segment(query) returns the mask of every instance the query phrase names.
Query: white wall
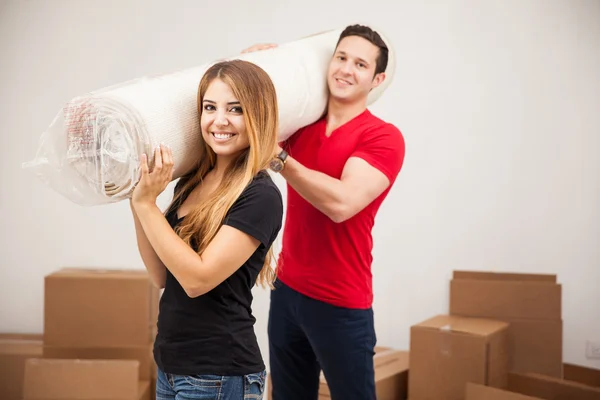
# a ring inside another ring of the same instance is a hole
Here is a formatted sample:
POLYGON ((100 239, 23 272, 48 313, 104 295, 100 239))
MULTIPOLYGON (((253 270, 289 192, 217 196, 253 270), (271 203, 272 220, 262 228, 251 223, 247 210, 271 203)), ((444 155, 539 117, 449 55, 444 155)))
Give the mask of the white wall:
MULTIPOLYGON (((406 164, 378 219, 375 231, 375 310, 379 343, 407 349, 410 325, 448 309, 448 281, 454 268, 505 271, 557 273, 563 286, 564 360, 600 368, 600 361, 585 360, 585 340, 600 340, 600 210, 600 4, 597 0, 421 1, 330 1, 306 0, 302 2, 246 1, 215 2, 179 1, 162 2, 33 0, 0 2, 0 80, 1 183, 0 331, 40 332, 43 328, 43 276, 61 266, 143 268, 135 244, 133 227, 127 203, 90 208, 80 207, 57 195, 19 166, 34 156, 39 136, 66 100, 85 92, 144 75, 188 67, 233 54, 254 42, 287 40, 356 21, 375 25, 391 37, 399 58, 395 82, 371 111, 397 125, 405 135, 407 146, 406 164)), ((258 319, 256 328, 264 354, 268 358, 266 328, 269 301, 267 292, 256 290, 255 312, 258 319)))

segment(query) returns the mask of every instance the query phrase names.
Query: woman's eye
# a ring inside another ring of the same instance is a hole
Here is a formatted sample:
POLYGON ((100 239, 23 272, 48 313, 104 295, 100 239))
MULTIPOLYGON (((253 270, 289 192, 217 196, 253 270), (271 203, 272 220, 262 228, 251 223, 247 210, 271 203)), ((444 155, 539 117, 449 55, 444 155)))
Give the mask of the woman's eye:
POLYGON ((214 106, 207 104, 204 105, 204 110, 207 111, 212 111, 214 110, 214 106))
POLYGON ((230 112, 237 113, 241 114, 242 112, 242 108, 240 107, 234 107, 230 110, 232 111, 230 112))

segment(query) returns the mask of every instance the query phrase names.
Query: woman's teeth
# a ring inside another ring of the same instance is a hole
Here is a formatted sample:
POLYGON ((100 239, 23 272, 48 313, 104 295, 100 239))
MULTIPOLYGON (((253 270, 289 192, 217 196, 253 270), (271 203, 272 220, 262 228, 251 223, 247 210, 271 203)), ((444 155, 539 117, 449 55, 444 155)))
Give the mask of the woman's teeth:
POLYGON ((213 133, 213 136, 218 139, 228 139, 234 136, 234 134, 230 133, 213 133))

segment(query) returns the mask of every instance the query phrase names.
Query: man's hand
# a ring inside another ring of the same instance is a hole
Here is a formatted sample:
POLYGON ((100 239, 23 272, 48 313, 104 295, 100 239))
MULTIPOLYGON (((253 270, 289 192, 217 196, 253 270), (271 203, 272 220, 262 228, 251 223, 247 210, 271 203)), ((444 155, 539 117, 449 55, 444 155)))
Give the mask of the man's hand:
POLYGON ((261 44, 256 44, 241 51, 242 54, 247 53, 249 53, 257 51, 276 48, 278 45, 274 43, 259 43, 261 44))

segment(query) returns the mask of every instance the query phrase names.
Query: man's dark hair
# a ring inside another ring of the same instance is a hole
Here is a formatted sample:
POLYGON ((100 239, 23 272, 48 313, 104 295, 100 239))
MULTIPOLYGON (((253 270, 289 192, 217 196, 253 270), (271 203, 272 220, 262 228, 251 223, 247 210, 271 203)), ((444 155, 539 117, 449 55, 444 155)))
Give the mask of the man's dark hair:
POLYGON ((375 31, 368 27, 363 25, 355 24, 346 27, 340 35, 336 48, 342 39, 349 36, 358 36, 367 40, 379 48, 379 54, 376 61, 375 75, 386 70, 388 62, 388 53, 389 51, 387 46, 379 34, 375 31))

